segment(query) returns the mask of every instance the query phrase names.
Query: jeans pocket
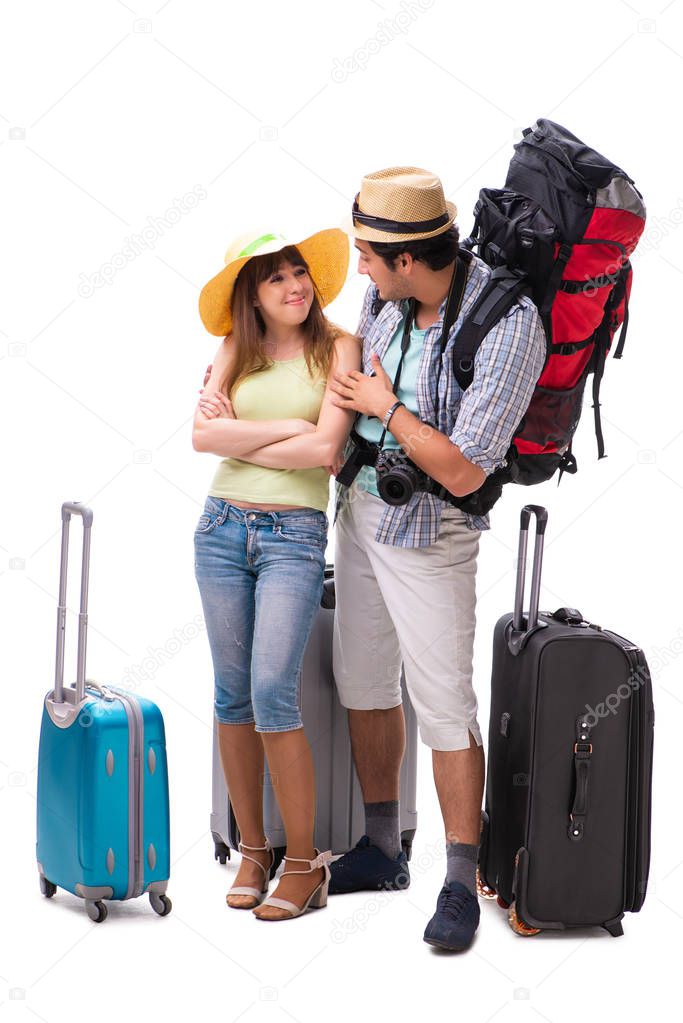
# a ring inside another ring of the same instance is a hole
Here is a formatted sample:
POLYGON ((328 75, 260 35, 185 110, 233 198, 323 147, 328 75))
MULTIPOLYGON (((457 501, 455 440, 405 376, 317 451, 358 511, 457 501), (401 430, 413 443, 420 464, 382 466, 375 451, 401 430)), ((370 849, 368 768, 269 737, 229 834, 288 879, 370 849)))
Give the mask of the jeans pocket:
POLYGON ((211 497, 207 497, 204 508, 196 527, 195 534, 206 534, 212 532, 218 523, 221 513, 221 508, 217 501, 211 497))
POLYGON ((315 518, 300 519, 289 521, 284 521, 276 524, 273 530, 275 535, 284 541, 304 545, 311 545, 324 549, 327 541, 327 527, 315 518))
POLYGON ((218 516, 210 516, 202 513, 195 530, 195 534, 206 534, 212 532, 216 525, 218 520, 218 516))

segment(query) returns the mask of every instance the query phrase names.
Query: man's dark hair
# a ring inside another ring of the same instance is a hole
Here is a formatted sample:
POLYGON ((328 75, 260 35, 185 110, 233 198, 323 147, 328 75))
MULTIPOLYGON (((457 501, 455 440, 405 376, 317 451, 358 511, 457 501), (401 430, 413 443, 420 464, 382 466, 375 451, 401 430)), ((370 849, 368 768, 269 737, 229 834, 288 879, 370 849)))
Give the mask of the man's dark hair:
POLYGON ((459 237, 459 229, 454 223, 444 232, 432 238, 390 243, 370 241, 368 243, 374 252, 380 255, 389 269, 394 270, 397 258, 404 253, 409 253, 413 259, 424 263, 433 271, 438 271, 443 269, 455 260, 458 251, 459 237))

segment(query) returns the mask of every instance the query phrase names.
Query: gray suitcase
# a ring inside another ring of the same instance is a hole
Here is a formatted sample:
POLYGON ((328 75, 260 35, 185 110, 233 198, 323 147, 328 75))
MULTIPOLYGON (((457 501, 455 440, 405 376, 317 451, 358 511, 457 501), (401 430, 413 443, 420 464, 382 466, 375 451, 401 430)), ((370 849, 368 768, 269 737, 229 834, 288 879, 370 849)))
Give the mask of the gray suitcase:
MULTIPOLYGON (((352 759, 346 711, 339 702, 332 673, 332 637, 335 603, 333 565, 325 568, 325 579, 320 611, 317 615, 305 653, 301 675, 301 707, 305 730, 312 750, 315 772, 317 797, 315 844, 319 849, 342 853, 351 848, 364 832, 363 800, 352 759)), ((401 833, 403 847, 409 859, 417 822, 416 798, 417 730, 416 717, 402 679, 403 700, 406 723, 406 748, 400 778, 401 833)), ((215 846, 215 858, 225 863, 232 849, 238 850, 239 832, 230 803, 220 759, 216 723, 214 718, 212 804, 210 824, 215 846)), ((264 824, 266 833, 280 861, 285 851, 285 834, 272 786, 266 769, 264 784, 264 824)))

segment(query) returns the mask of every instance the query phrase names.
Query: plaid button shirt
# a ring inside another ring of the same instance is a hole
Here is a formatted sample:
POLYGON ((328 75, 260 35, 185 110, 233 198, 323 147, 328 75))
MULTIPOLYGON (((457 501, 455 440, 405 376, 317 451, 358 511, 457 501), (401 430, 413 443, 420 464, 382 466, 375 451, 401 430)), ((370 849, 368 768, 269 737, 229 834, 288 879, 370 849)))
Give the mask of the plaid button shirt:
MULTIPOLYGON (((468 460, 489 474, 502 464, 515 432, 526 410, 545 362, 546 344, 545 334, 535 305, 523 295, 484 338, 476 354, 473 381, 464 393, 453 375, 452 352, 457 332, 489 278, 491 271, 479 257, 472 257, 459 316, 450 331, 443 357, 439 391, 439 420, 436 424, 435 404, 441 331, 446 302, 442 303, 438 319, 425 333, 417 381, 417 399, 419 419, 434 426, 451 440, 468 460)), ((417 491, 404 506, 386 505, 375 536, 377 542, 403 547, 426 547, 438 539, 442 508, 449 505, 433 495, 417 491)), ((378 290, 371 284, 366 294, 356 334, 363 339, 362 371, 368 375, 371 370, 370 355, 374 350, 381 360, 407 311, 407 302, 386 302, 376 317, 371 311, 378 290)), ((348 489, 337 482, 334 521, 356 484, 348 489)), ((466 515, 466 525, 473 530, 490 529, 489 516, 466 515)), ((349 439, 343 457, 350 453, 352 445, 349 439)))

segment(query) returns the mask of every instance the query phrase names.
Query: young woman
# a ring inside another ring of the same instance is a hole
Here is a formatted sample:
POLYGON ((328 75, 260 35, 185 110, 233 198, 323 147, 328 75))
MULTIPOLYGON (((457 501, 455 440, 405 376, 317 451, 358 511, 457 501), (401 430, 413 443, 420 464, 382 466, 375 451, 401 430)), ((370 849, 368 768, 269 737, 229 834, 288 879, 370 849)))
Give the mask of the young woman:
POLYGON ((253 909, 259 919, 284 920, 326 904, 330 853, 313 848, 315 793, 311 752, 302 727, 298 697, 298 676, 309 634, 321 599, 325 558, 330 466, 337 465, 355 415, 334 405, 327 381, 335 371, 349 372, 360 367, 360 343, 328 322, 321 309, 341 291, 348 266, 348 239, 341 231, 327 229, 294 246, 275 234, 238 240, 227 253, 225 269, 203 288, 199 313, 209 332, 226 336, 218 351, 194 417, 193 447, 222 456, 195 533, 195 572, 200 592, 215 673, 215 707, 224 772, 241 837, 242 862, 226 901, 231 908, 253 909), (287 837, 286 863, 274 895, 264 900, 273 868, 273 851, 264 832, 262 790, 264 750, 287 837))

